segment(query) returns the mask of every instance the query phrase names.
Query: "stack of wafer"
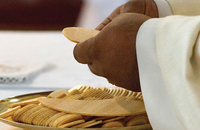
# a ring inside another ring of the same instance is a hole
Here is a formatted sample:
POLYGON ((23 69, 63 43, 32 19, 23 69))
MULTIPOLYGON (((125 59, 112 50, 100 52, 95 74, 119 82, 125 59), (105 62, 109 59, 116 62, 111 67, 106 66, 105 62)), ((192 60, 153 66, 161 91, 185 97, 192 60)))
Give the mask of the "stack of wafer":
POLYGON ((5 112, 0 114, 0 118, 8 119, 12 121, 29 124, 40 126, 52 127, 67 128, 101 128, 124 127, 136 126, 138 125, 149 124, 148 118, 145 111, 141 93, 134 92, 121 88, 92 87, 90 86, 80 85, 82 86, 77 86, 69 90, 57 90, 51 93, 46 97, 42 97, 35 99, 28 100, 23 102, 12 104, 9 109, 5 112))

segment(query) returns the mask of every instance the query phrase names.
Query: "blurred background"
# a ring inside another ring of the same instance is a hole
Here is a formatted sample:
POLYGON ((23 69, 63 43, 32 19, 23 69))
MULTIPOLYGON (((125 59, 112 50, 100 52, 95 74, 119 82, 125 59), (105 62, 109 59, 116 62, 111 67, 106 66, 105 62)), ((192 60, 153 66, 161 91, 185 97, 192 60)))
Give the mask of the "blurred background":
POLYGON ((3 30, 60 30, 65 26, 74 26, 81 11, 84 2, 81 0, 0 0, 0 29, 3 30))
POLYGON ((78 26, 90 28, 94 28, 102 21, 117 7, 122 4, 128 0, 0 0, 0 30, 61 30, 65 27, 74 26, 78 26))
POLYGON ((87 66, 76 62, 73 56, 73 49, 75 44, 65 38, 62 34, 62 28, 75 26, 93 29, 105 19, 114 9, 128 1, 129 0, 0 0, 0 99, 18 95, 35 92, 56 90, 57 89, 68 89, 80 84, 95 86, 115 87, 107 82, 106 78, 99 77, 91 73, 87 66), (30 72, 25 74, 19 73, 14 73, 17 71, 12 71, 8 74, 12 76, 5 75, 1 75, 5 68, 9 71, 12 70, 18 70, 17 65, 26 66, 31 64, 33 67, 28 69, 33 71, 36 66, 40 66, 34 76, 30 72), (18 75, 25 76, 24 82, 16 83, 8 81, 14 76, 18 75), (42 71, 49 64, 54 65, 53 69, 42 71))

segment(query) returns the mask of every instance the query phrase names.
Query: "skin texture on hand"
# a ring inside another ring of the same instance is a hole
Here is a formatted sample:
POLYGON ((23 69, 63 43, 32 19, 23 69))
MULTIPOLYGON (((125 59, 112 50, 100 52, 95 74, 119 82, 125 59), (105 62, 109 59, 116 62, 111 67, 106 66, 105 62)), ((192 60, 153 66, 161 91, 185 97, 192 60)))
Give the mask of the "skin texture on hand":
POLYGON ((74 56, 77 61, 84 64, 88 64, 91 71, 95 74, 107 78, 109 82, 117 86, 125 88, 131 90, 136 91, 140 91, 139 75, 136 54, 136 38, 139 27, 147 20, 151 17, 145 15, 134 13, 122 13, 117 16, 108 24, 94 37, 76 45, 74 49, 74 56))
POLYGON ((158 16, 158 11, 156 3, 155 4, 154 0, 130 0, 130 1, 116 8, 103 22, 96 27, 97 30, 101 30, 109 23, 120 14, 125 13, 137 13, 146 15, 152 18, 157 18, 158 16))
POLYGON ((138 67, 137 63, 136 54, 136 38, 139 27, 141 26, 143 22, 150 18, 154 18, 158 17, 158 12, 156 4, 153 0, 130 0, 130 1, 122 5, 117 8, 100 24, 95 28, 101 32, 96 36, 90 39, 76 45, 74 49, 74 56, 77 61, 84 64, 88 64, 91 71, 95 74, 107 78, 109 82, 117 86, 125 88, 130 90, 137 91, 141 91, 140 87, 138 67))

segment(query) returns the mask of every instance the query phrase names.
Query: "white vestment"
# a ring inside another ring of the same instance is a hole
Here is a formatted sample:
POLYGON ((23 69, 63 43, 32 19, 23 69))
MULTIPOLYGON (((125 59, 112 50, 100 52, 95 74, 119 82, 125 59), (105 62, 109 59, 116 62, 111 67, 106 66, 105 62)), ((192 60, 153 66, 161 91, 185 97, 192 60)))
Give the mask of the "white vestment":
POLYGON ((150 121, 154 130, 182 130, 186 129, 191 130, 195 130, 200 128, 198 121, 200 117, 199 110, 200 106, 198 102, 200 93, 198 86, 200 86, 199 73, 200 59, 198 62, 200 52, 199 30, 200 16, 192 17, 169 16, 172 15, 185 15, 189 16, 200 15, 200 0, 154 0, 158 8, 159 16, 161 18, 155 19, 151 19, 145 22, 140 28, 137 37, 136 45, 140 79, 142 92, 143 94, 145 105, 150 121), (167 16, 171 17, 163 18, 167 16))
POLYGON ((200 116, 200 104, 198 100, 200 99, 200 54, 200 50, 199 46, 200 42, 199 38, 200 22, 200 16, 189 17, 185 16, 170 16, 170 17, 154 19, 147 20, 140 28, 137 37, 136 46, 138 62, 141 87, 144 99, 146 109, 151 123, 154 130, 182 130, 186 129, 191 130, 195 130, 200 128, 199 122, 200 116))

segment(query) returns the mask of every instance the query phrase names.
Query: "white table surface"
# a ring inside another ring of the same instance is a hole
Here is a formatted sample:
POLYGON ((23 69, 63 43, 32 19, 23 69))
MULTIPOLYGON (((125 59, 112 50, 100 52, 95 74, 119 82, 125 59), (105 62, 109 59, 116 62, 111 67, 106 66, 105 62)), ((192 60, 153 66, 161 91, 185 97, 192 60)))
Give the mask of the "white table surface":
MULTIPOLYGON (((78 63, 73 56, 73 49, 75 44, 64 37, 61 31, 43 32, 39 32, 15 31, 17 32, 9 31, 0 31, 0 64, 17 63, 23 64, 32 63, 50 63, 56 66, 52 69, 41 73, 37 75, 32 79, 26 82, 18 84, 0 84, 0 90, 13 89, 23 89, 30 88, 47 90, 51 90, 63 88, 67 89, 80 84, 95 86, 104 86, 108 87, 112 86, 110 85, 105 78, 99 77, 91 73, 87 66, 88 65, 78 63)), ((2 94, 0 91, 0 98, 2 98, 2 94)))
MULTIPOLYGON (((23 64, 32 63, 50 63, 55 65, 55 67, 49 71, 43 72, 37 75, 32 79, 26 82, 18 84, 0 84, 0 100, 6 98, 15 96, 29 93, 40 92, 59 89, 68 89, 77 85, 81 84, 93 86, 98 86, 115 87, 108 83, 106 79, 95 75, 91 73, 87 66, 88 65, 81 64, 76 61, 73 56, 73 49, 75 44, 64 37, 61 31, 39 31, 41 32, 33 31, 0 31, 0 64, 17 63, 23 64)), ((16 130, 20 129, 5 124, 0 122, 1 129, 8 130, 16 130)))
POLYGON ((8 97, 11 97, 23 94, 52 90, 61 89, 68 89, 77 85, 81 84, 93 86, 102 86, 111 87, 112 85, 108 83, 106 79, 101 77, 96 76, 92 74, 86 65, 80 64, 74 59, 73 54, 73 49, 76 43, 71 42, 66 38, 63 35, 61 31, 55 31, 49 32, 45 31, 43 32, 39 32, 31 31, 33 32, 21 31, 0 31, 0 64, 15 63, 25 64, 30 63, 50 63, 55 65, 55 68, 45 72, 43 72, 37 75, 32 79, 26 82, 18 84, 0 84, 0 99, 4 99, 8 97))

